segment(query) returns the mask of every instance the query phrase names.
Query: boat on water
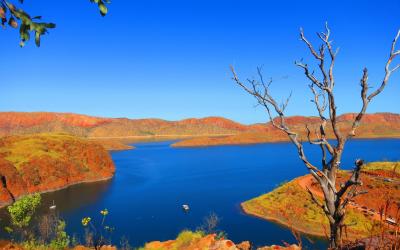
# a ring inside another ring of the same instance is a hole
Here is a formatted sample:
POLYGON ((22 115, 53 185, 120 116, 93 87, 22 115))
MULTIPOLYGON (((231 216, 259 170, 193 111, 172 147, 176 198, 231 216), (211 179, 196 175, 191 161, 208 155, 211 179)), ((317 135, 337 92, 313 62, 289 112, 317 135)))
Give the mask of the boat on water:
POLYGON ((189 211, 190 209, 189 205, 185 204, 183 205, 182 206, 183 210, 185 211, 189 211))
POLYGON ((54 200, 53 201, 53 205, 50 206, 49 209, 52 210, 56 209, 56 206, 54 200))

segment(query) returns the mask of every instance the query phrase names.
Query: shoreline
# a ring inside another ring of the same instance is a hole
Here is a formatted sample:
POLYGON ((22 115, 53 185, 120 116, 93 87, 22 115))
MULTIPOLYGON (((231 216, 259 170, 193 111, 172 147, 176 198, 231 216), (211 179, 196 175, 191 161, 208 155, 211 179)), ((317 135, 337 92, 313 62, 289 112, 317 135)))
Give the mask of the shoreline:
POLYGON ((161 138, 169 138, 173 139, 184 138, 209 136, 210 137, 219 137, 236 135, 238 134, 231 133, 229 134, 203 134, 193 135, 183 134, 159 135, 141 135, 123 136, 119 136, 103 137, 89 136, 85 138, 90 139, 95 139, 93 140, 100 139, 145 139, 150 138, 148 139, 161 138))
POLYGON ((325 240, 326 235, 322 233, 316 232, 318 231, 313 232, 307 231, 293 225, 290 227, 287 223, 280 219, 276 217, 270 216, 263 217, 252 213, 247 211, 246 210, 243 205, 244 202, 243 202, 241 203, 240 204, 240 209, 242 213, 248 216, 249 216, 260 219, 261 220, 272 222, 284 227, 290 230, 292 229, 301 233, 304 234, 315 237, 323 238, 325 240))
MULTIPOLYGON (((174 145, 175 143, 170 145, 171 147, 176 148, 204 148, 208 147, 227 146, 248 146, 260 144, 271 144, 286 143, 290 143, 290 140, 286 139, 282 140, 274 140, 262 142, 251 142, 239 143, 241 142, 235 143, 229 143, 213 144, 209 144, 189 145, 174 145)), ((400 139, 400 135, 396 136, 377 136, 352 138, 351 140, 372 140, 393 139, 400 139)), ((183 141, 179 141, 178 143, 181 142, 185 142, 183 141)), ((327 139, 330 140, 334 140, 332 139, 327 139)))
MULTIPOLYGON (((41 194, 50 193, 58 191, 69 188, 69 187, 81 184, 88 184, 98 182, 104 182, 110 180, 114 178, 114 174, 110 177, 108 177, 95 180, 85 180, 74 183, 71 183, 66 185, 62 187, 46 190, 41 191, 37 192, 29 193, 22 195, 18 197, 15 197, 15 201, 17 201, 21 199, 26 196, 33 194, 37 194, 37 193, 41 194)), ((12 204, 13 204, 13 202, 9 202, 11 203, 0 204, 0 209, 2 209, 12 204)))

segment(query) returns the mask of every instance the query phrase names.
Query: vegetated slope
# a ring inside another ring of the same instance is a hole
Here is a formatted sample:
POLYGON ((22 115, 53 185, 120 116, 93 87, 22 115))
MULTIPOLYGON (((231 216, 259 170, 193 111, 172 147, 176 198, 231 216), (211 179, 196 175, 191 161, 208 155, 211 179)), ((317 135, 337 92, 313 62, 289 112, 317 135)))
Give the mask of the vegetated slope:
MULTIPOLYGON (((249 126, 250 129, 243 132, 228 136, 218 137, 205 136, 187 139, 173 144, 174 147, 194 147, 203 146, 226 145, 251 144, 273 142, 289 141, 287 135, 283 132, 273 127, 271 123, 265 124, 257 124, 249 126)), ((388 113, 378 113, 374 114, 366 114, 362 120, 361 124, 357 131, 355 138, 395 138, 400 137, 400 115, 388 113)), ((316 138, 314 131, 318 131, 319 122, 319 118, 315 117, 310 117, 294 116, 286 118, 286 123, 291 129, 299 134, 303 141, 307 141, 307 131, 305 126, 308 125, 311 132, 311 138, 314 139, 316 138)), ((338 117, 339 127, 342 133, 348 133, 356 114, 345 114, 338 117)), ((332 128, 327 125, 327 134, 328 138, 333 138, 332 128)))
POLYGON ((27 194, 35 192, 44 192, 59 189, 76 183, 97 181, 111 178, 115 172, 115 168, 109 153, 99 144, 73 136, 62 134, 38 134, 34 135, 7 136, 0 139, 0 207, 9 204, 14 199, 27 194))
POLYGON ((224 118, 216 117, 210 117, 199 119, 189 119, 178 121, 169 121, 158 119, 138 119, 116 118, 102 118, 83 115, 64 113, 34 112, 30 113, 20 112, 2 112, 0 115, 0 135, 24 134, 28 134, 48 132, 58 132, 89 137, 116 137, 139 136, 173 135, 180 136, 184 135, 233 134, 250 129, 249 127, 224 118))
MULTIPOLYGON (((312 200, 306 189, 307 187, 318 197, 322 200, 322 193, 318 186, 312 178, 310 174, 296 179, 282 185, 271 192, 242 203, 241 206, 246 213, 252 215, 277 222, 309 234, 324 236, 329 230, 328 222, 321 208, 316 205, 312 200)), ((400 176, 397 166, 400 167, 399 163, 369 163, 362 172, 361 177, 363 184, 361 189, 369 192, 355 198, 348 207, 345 219, 345 224, 349 225, 347 228, 347 235, 350 240, 356 238, 368 237, 380 232, 375 232, 373 225, 382 218, 378 212, 383 208, 388 208, 383 212, 388 216, 395 218, 398 216, 398 205, 400 202, 400 176), (390 176, 390 180, 386 179, 390 176)), ((348 172, 341 171, 338 175, 338 184, 344 182, 349 176, 348 172)))

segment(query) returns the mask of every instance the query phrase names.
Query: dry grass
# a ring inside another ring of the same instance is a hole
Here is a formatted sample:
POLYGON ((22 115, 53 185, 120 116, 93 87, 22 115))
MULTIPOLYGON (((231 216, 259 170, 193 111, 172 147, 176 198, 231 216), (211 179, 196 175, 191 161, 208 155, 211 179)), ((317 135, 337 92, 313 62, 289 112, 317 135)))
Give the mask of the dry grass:
MULTIPOLYGON (((271 192, 242 203, 242 207, 245 212, 252 215, 269 220, 275 221, 302 232, 309 234, 321 236, 325 236, 329 229, 328 222, 321 208, 316 205, 311 199, 307 191, 300 187, 295 180, 294 180, 279 187, 271 192)), ((347 230, 349 238, 368 236, 368 230, 371 226, 372 221, 359 211, 354 209, 348 209, 344 224, 350 225, 347 230)))

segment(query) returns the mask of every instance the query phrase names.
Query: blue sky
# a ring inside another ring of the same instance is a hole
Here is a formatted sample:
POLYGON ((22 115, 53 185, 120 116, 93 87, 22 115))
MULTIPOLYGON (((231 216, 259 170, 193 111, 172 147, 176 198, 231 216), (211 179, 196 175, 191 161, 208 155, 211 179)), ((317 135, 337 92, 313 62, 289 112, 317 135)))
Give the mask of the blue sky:
MULTIPOLYGON (((400 27, 400 20, 396 12, 400 7, 400 1, 283 1, 249 0, 190 0, 182 1, 170 0, 113 1, 109 8, 109 13, 104 19, 99 15, 96 7, 87 0, 60 3, 49 0, 25 0, 24 9, 33 15, 42 15, 44 20, 57 23, 57 28, 42 38, 42 48, 36 48, 32 40, 24 49, 19 48, 18 31, 9 28, 0 31, 2 57, 0 91, 0 111, 45 111, 70 112, 109 117, 145 118, 152 117, 174 120, 191 117, 222 116, 244 123, 264 122, 267 118, 261 107, 255 108, 255 101, 232 82, 228 65, 234 65, 242 78, 254 76, 256 67, 262 65, 266 76, 270 76, 277 80, 271 88, 272 93, 280 99, 284 98, 293 90, 293 96, 287 111, 288 115, 315 115, 305 77, 293 64, 295 60, 303 58, 306 62, 313 63, 304 45, 298 40, 299 28, 303 27, 309 39, 317 43, 315 32, 323 30, 325 21, 329 21, 334 42, 341 49, 337 59, 336 76, 336 94, 340 113, 359 111, 361 103, 359 99, 359 82, 364 66, 370 69, 370 86, 377 86, 381 79, 392 39, 400 27)), ((391 79, 387 88, 370 106, 369 112, 400 112, 400 72, 391 79)))

